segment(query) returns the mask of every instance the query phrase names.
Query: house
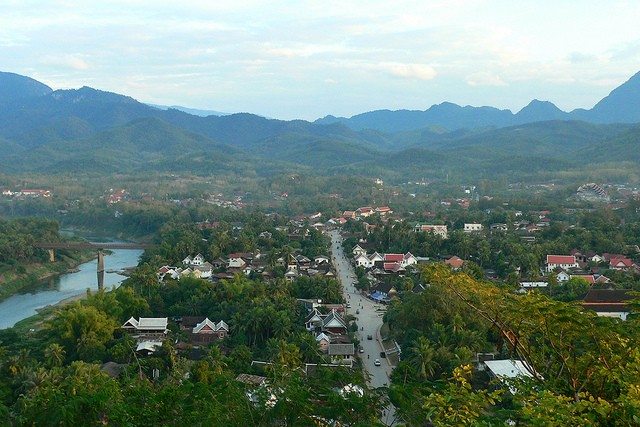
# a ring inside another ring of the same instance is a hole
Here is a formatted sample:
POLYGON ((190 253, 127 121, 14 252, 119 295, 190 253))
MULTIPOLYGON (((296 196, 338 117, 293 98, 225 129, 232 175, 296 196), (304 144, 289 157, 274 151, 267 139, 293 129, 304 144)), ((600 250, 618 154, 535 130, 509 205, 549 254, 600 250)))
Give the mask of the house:
POLYGON ((564 283, 570 280, 571 276, 566 272, 565 271, 561 271, 557 274, 556 278, 559 283, 564 283))
POLYGON ((414 228, 414 232, 426 232, 434 234, 439 236, 444 239, 448 239, 448 233, 447 226, 445 225, 418 224, 417 224, 414 228))
POLYGON ((137 337, 142 338, 164 337, 167 334, 168 318, 144 318, 142 317, 137 320, 132 317, 124 323, 121 328, 137 337))
POLYGON ((381 216, 385 216, 388 214, 390 214, 394 212, 387 206, 380 206, 382 207, 377 207, 375 210, 375 212, 381 216))
POLYGON ((225 339, 229 333, 229 326, 222 320, 217 323, 211 321, 207 318, 205 318, 192 329, 191 333, 192 341, 202 343, 208 343, 218 339, 225 339))
MULTIPOLYGON (((504 360, 487 360, 483 362, 492 377, 502 381, 516 378, 533 377, 532 373, 527 368, 523 362, 519 360, 513 360, 508 359, 504 360)), ((511 393, 514 394, 516 390, 513 386, 509 386, 511 393)))
POLYGON ((231 254, 227 263, 227 268, 242 268, 246 265, 246 261, 238 255, 236 254, 231 254))
POLYGON ((207 279, 211 277, 213 268, 212 264, 209 263, 209 262, 205 262, 200 265, 197 265, 193 267, 194 272, 197 271, 199 272, 199 277, 203 279, 207 279))
POLYGON ((482 224, 474 223, 466 223, 465 222, 463 231, 466 233, 478 232, 482 231, 483 227, 482 224))
POLYGON ((461 268, 464 264, 464 260, 463 260, 457 256, 453 256, 446 260, 445 259, 445 264, 450 265, 453 270, 457 270, 461 268))
POLYGON ((373 288, 371 294, 370 293, 371 298, 377 301, 382 302, 387 302, 392 298, 397 295, 397 291, 393 285, 389 283, 380 282, 373 288))
POLYGON ((391 253, 393 254, 385 254, 383 259, 384 263, 401 263, 404 259, 404 255, 402 254, 395 254, 391 253))
POLYGON ((204 262, 205 261, 203 256, 199 253, 191 260, 190 266, 198 266, 203 264, 204 262))
POLYGON ((549 273, 553 271, 558 268, 564 270, 568 270, 572 268, 580 268, 574 255, 547 255, 546 260, 546 272, 549 273))
POLYGON ((414 255, 409 252, 407 252, 403 257, 403 259, 401 263, 403 267, 405 267, 416 264, 418 263, 418 259, 414 255))
POLYGON ((314 259, 314 261, 316 265, 325 264, 325 263, 328 264, 330 260, 329 257, 321 255, 322 256, 316 256, 314 259))
POLYGON ((291 281, 295 280, 295 278, 299 276, 298 270, 294 268, 290 268, 285 272, 284 276, 287 281, 291 281))
POLYGON ((354 256, 355 257, 362 254, 366 255, 366 250, 362 248, 359 244, 356 244, 352 249, 352 253, 354 256))
POLYGON ((375 211, 372 207, 366 206, 368 207, 361 207, 356 210, 356 216, 364 218, 371 216, 375 211))
POLYGON ((540 288, 545 288, 548 286, 548 282, 544 281, 523 281, 521 282, 520 283, 520 287, 519 291, 524 292, 528 290, 540 288))
POLYGON ((632 260, 623 256, 621 257, 611 257, 609 260, 609 266, 611 269, 620 270, 627 270, 631 268, 634 264, 632 260))
POLYGON ((400 262, 384 262, 383 265, 383 270, 387 272, 394 273, 402 273, 406 270, 405 269, 400 262))
POLYGON ((266 231, 259 233, 259 238, 270 239, 272 238, 272 233, 267 231, 266 231))
POLYGON ((356 212, 354 211, 345 211, 342 213, 342 217, 346 219, 355 219, 356 215, 356 212))
POLYGON ((346 334, 348 329, 345 322, 334 308, 330 313, 325 316, 322 322, 322 330, 327 331, 334 334, 346 334))
POLYGON ((353 363, 353 359, 355 352, 355 347, 353 343, 347 344, 328 344, 328 354, 333 364, 347 365, 351 367, 353 363))
POLYGON ((328 335, 327 335, 323 332, 322 332, 316 336, 316 341, 318 344, 320 351, 324 353, 327 353, 331 341, 328 335))
POLYGON ((504 232, 508 230, 508 228, 507 224, 503 223, 495 223, 490 225, 490 230, 493 232, 504 232))
POLYGON ((321 328, 323 320, 323 315, 316 309, 318 308, 313 308, 305 320, 305 328, 310 331, 316 330, 321 328))
POLYGON ((156 273, 157 278, 159 282, 162 282, 167 276, 175 280, 180 278, 180 274, 178 268, 165 265, 159 268, 156 273))
POLYGON ((356 267, 371 268, 374 264, 366 254, 359 254, 354 260, 356 267))
POLYGON ((590 289, 583 300, 582 304, 584 308, 595 311, 598 316, 618 318, 625 321, 630 311, 628 302, 636 297, 630 294, 631 290, 605 289, 590 289))

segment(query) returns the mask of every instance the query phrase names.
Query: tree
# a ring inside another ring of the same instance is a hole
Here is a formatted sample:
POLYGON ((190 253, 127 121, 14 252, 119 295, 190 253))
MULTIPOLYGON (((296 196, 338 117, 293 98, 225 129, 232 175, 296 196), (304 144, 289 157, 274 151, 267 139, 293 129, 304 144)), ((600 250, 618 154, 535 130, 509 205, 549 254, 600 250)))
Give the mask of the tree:
POLYGON ((411 349, 411 360, 414 365, 423 379, 428 379, 434 376, 438 365, 435 359, 435 351, 427 338, 421 336, 416 341, 411 349))
POLYGON ((106 343, 112 339, 113 333, 117 325, 114 319, 92 306, 84 306, 77 303, 70 307, 60 310, 49 323, 49 328, 53 336, 57 338, 64 346, 68 355, 72 357, 88 361, 101 360, 104 355, 106 343))
POLYGON ((48 365, 52 367, 57 367, 62 366, 65 358, 66 353, 64 349, 60 344, 56 343, 51 343, 45 350, 44 355, 48 365))

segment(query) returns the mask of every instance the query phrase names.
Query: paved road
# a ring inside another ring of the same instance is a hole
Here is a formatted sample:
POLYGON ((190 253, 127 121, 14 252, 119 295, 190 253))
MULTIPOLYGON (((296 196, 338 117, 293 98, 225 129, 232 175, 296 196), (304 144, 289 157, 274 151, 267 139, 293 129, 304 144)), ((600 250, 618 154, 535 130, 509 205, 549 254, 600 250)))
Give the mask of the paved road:
MULTIPOLYGON (((359 353, 367 376, 369 386, 375 388, 389 385, 392 369, 386 359, 380 357, 380 353, 383 349, 379 341, 379 329, 383 323, 384 305, 376 303, 362 296, 353 285, 356 279, 355 271, 345 256, 342 247, 342 239, 338 231, 334 230, 330 232, 332 254, 338 277, 343 286, 344 299, 350 304, 352 308, 347 308, 347 312, 357 318, 358 334, 364 353, 359 353), (375 366, 375 359, 380 359, 381 366, 375 366), (373 337, 370 341, 367 336, 373 337)), ((382 420, 385 424, 390 425, 394 424, 395 409, 391 406, 385 409, 385 415, 382 420)))

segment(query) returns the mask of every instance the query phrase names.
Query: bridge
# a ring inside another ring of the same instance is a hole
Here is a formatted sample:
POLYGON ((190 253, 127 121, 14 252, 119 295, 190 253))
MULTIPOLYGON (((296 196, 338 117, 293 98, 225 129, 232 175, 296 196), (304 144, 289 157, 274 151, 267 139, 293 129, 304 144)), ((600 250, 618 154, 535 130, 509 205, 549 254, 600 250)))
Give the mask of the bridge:
POLYGON ((104 250, 125 249, 131 250, 136 249, 147 249, 154 246, 149 244, 135 243, 111 242, 59 242, 55 243, 43 242, 35 242, 34 247, 48 250, 50 262, 55 262, 55 249, 78 250, 97 250, 97 268, 98 288, 103 290, 104 282, 104 273, 105 269, 104 264, 104 250))

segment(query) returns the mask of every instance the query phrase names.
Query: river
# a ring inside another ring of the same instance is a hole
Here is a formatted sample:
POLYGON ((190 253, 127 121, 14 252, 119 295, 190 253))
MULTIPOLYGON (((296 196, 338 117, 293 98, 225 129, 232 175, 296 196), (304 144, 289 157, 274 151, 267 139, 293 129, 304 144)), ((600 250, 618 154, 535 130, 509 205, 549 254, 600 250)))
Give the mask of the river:
MULTIPOLYGON (((21 320, 37 314, 37 310, 47 306, 56 304, 63 300, 85 293, 88 288, 97 292, 97 261, 93 260, 80 265, 77 272, 63 274, 44 282, 29 293, 13 295, 0 303, 0 329, 12 327, 21 320)), ((138 264, 138 260, 143 250, 122 250, 118 249, 105 256, 105 270, 104 283, 105 289, 119 286, 126 277, 112 271, 119 271, 127 267, 133 267, 138 264)))

